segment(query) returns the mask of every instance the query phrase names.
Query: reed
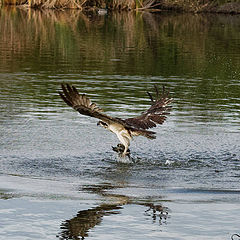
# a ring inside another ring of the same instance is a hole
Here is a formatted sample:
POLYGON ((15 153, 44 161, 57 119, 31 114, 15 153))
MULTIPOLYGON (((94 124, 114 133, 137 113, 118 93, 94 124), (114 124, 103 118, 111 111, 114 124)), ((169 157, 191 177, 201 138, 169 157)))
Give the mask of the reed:
POLYGON ((135 0, 127 0, 129 1, 123 0, 111 0, 110 2, 109 0, 108 8, 114 10, 130 10, 135 9, 136 3, 135 5, 135 0))
POLYGON ((61 8, 70 9, 78 9, 82 10, 84 5, 87 1, 88 0, 3 0, 4 5, 23 5, 27 7, 33 8, 48 9, 57 9, 61 8))
POLYGON ((76 9, 82 9, 83 4, 87 1, 85 0, 28 0, 28 3, 29 7, 36 8, 45 8, 50 9, 59 8, 76 9))
POLYGON ((80 9, 82 10, 86 8, 86 9, 93 8, 91 9, 100 8, 106 8, 106 7, 111 10, 126 10, 143 9, 150 8, 158 1, 154 0, 3 0, 4 4, 7 5, 24 5, 31 8, 52 9, 64 8, 73 9, 80 9))
POLYGON ((22 5, 26 3, 26 0, 1 0, 3 1, 0 0, 0 4, 1 2, 5 5, 22 5))
MULTIPOLYGON (((190 12, 194 12, 211 11, 215 8, 216 9, 212 11, 218 12, 217 7, 225 5, 224 9, 231 12, 233 7, 232 3, 238 4, 237 6, 238 10, 240 7, 239 0, 0 0, 6 5, 23 5, 31 8, 50 9, 61 9, 63 8, 67 9, 94 10, 101 8, 107 8, 110 10, 116 10, 120 11, 125 10, 143 10, 148 9, 169 10, 190 12)), ((240 13, 240 10, 236 11, 240 13)))

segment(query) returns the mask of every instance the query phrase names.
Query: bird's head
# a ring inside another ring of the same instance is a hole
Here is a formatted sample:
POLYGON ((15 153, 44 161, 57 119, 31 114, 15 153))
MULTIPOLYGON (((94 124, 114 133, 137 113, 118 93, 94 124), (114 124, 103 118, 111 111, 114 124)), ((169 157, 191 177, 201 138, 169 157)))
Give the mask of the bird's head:
POLYGON ((98 121, 97 126, 101 126, 105 128, 108 128, 108 124, 102 121, 98 121))

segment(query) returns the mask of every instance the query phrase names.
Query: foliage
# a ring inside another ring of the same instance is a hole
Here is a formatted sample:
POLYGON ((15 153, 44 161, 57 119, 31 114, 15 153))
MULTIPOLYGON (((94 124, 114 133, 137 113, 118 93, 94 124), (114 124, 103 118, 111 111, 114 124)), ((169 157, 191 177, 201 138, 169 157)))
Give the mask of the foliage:
POLYGON ((62 8, 86 10, 95 10, 101 8, 106 8, 109 10, 143 10, 147 9, 170 10, 185 11, 192 12, 213 11, 217 11, 219 10, 215 8, 224 6, 224 9, 219 11, 225 12, 240 12, 240 6, 231 5, 232 2, 237 4, 237 0, 181 0, 0 0, 4 2, 5 5, 23 5, 27 7, 36 8, 47 9, 51 8, 56 9, 62 8))
POLYGON ((136 7, 145 8, 151 7, 151 3, 156 2, 153 0, 93 0, 41 0, 4 0, 5 5, 20 5, 24 4, 29 7, 34 8, 68 8, 87 9, 92 8, 90 9, 101 8, 106 8, 114 10, 129 10, 136 9, 136 7))

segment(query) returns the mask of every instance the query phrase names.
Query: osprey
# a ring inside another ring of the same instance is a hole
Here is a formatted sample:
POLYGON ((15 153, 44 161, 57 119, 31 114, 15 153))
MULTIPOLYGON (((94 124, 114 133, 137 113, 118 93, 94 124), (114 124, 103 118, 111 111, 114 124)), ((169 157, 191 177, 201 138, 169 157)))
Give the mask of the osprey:
POLYGON ((162 124, 166 119, 166 115, 168 115, 171 108, 172 107, 167 105, 173 101, 169 96, 169 92, 163 87, 161 95, 159 92, 159 90, 155 84, 156 98, 154 99, 152 95, 148 91, 147 94, 149 95, 151 102, 151 106, 144 112, 140 115, 136 117, 124 119, 116 117, 112 117, 104 114, 102 109, 98 107, 95 103, 92 103, 90 99, 84 94, 79 94, 78 90, 73 86, 68 85, 70 84, 62 84, 62 92, 58 92, 65 103, 77 111, 81 114, 99 119, 97 124, 112 132, 116 134, 121 143, 116 146, 118 147, 113 147, 113 150, 119 153, 121 157, 129 156, 130 152, 129 147, 133 136, 142 136, 146 137, 150 139, 156 139, 155 132, 147 130, 150 128, 156 127, 156 124, 162 124))

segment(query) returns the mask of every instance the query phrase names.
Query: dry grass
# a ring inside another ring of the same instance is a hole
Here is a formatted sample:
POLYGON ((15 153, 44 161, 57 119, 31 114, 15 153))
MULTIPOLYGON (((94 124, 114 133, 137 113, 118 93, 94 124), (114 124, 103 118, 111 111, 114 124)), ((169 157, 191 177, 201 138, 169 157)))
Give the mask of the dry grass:
POLYGON ((73 9, 78 9, 82 10, 85 8, 103 8, 108 7, 108 9, 115 10, 124 10, 145 9, 150 8, 155 5, 156 0, 107 0, 109 1, 103 0, 3 0, 4 4, 7 5, 24 5, 31 8, 52 9, 64 8, 73 9))
POLYGON ((60 9, 64 8, 66 9, 95 10, 101 8, 107 8, 110 10, 143 10, 148 9, 169 10, 191 12, 213 11, 217 12, 220 11, 233 12, 234 8, 239 9, 235 12, 240 12, 240 8, 237 0, 0 0, 2 2, 6 5, 23 5, 27 7, 33 8, 44 9, 60 9), (218 8, 223 6, 224 10, 218 10, 218 8))
POLYGON ((27 7, 33 8, 50 9, 57 9, 61 8, 72 9, 78 9, 82 10, 83 9, 83 5, 85 4, 87 0, 3 0, 4 4, 7 5, 23 5, 27 7))
MULTIPOLYGON (((26 0, 4 0, 2 1, 4 5, 21 5, 26 3, 26 0)), ((0 1, 1 3, 1 0, 0 1)))
POLYGON ((82 9, 83 4, 87 1, 85 0, 49 0, 44 0, 46 1, 40 0, 28 0, 28 6, 34 8, 49 8, 47 9, 60 8, 77 9, 82 9))
POLYGON ((109 3, 108 7, 111 9, 116 10, 128 10, 135 9, 136 3, 135 5, 135 0, 127 0, 129 1, 123 0, 111 0, 109 3))

